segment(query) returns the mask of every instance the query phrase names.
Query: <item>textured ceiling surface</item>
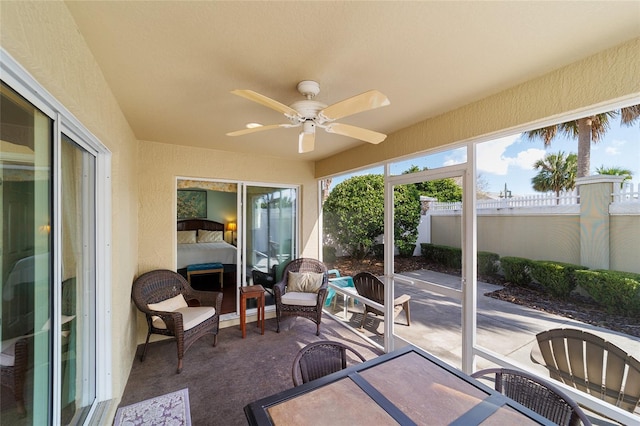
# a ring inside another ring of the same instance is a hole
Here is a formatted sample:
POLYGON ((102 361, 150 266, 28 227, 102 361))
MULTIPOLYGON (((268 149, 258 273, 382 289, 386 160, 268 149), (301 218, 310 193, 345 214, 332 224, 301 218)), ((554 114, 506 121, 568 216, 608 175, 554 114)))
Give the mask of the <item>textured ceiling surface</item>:
POLYGON ((365 142, 318 130, 314 152, 297 154, 298 129, 276 129, 235 137, 225 136, 227 132, 243 129, 247 123, 275 124, 289 123, 281 113, 229 93, 235 89, 251 89, 287 105, 303 98, 295 88, 300 80, 315 80, 321 84, 317 100, 329 105, 374 88, 388 96, 391 105, 347 117, 338 121, 388 134, 410 125, 483 98, 626 41, 640 36, 640 2, 597 1, 589 2, 560 1, 548 2, 509 1, 499 2, 367 2, 119 1, 68 1, 68 7, 138 139, 173 144, 311 160, 324 158, 365 142))

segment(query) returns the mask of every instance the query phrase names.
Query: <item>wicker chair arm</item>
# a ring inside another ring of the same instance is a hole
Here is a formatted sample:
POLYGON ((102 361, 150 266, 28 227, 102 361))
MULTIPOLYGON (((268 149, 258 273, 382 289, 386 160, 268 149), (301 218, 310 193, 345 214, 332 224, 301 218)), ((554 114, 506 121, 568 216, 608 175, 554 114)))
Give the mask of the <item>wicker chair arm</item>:
POLYGON ((326 280, 326 273, 325 275, 325 280, 321 286, 318 290, 317 307, 318 309, 322 310, 327 296, 328 290, 328 280, 326 280))
POLYGON ((147 319, 150 324, 152 323, 152 317, 156 316, 162 319, 165 324, 167 329, 175 333, 179 330, 182 331, 183 329, 183 317, 180 312, 148 310, 147 319))
POLYGON ((201 306, 208 306, 215 307, 216 313, 220 312, 222 304, 223 294, 222 292, 217 292, 203 291, 193 290, 188 293, 188 298, 185 294, 185 298, 190 299, 194 299, 198 301, 201 306))
POLYGON ((280 297, 286 293, 286 283, 283 281, 281 281, 274 285, 274 291, 277 296, 275 297, 280 297))

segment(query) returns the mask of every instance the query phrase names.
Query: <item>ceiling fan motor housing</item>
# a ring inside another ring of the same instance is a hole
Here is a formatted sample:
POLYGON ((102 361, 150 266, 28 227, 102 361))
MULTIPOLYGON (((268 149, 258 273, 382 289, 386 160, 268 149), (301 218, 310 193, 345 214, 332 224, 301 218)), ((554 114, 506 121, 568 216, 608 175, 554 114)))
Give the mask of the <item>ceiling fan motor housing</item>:
POLYGON ((304 96, 308 99, 312 99, 319 93, 320 89, 319 83, 315 81, 309 80, 304 80, 299 82, 297 86, 297 90, 304 96))

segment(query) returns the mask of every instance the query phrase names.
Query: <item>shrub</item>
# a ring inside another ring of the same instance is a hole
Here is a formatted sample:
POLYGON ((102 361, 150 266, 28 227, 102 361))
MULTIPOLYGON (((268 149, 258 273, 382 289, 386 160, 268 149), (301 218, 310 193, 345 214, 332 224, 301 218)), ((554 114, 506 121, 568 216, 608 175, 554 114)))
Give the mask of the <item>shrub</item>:
POLYGON ((519 286, 527 286, 532 282, 529 267, 531 261, 529 259, 517 257, 511 257, 508 256, 500 258, 500 265, 504 273, 505 280, 519 286))
POLYGON ((640 314, 640 274, 626 272, 605 270, 577 270, 575 273, 576 283, 585 289, 595 300, 606 308, 609 312, 627 315, 635 315, 640 314))
POLYGON ((497 253, 482 251, 478 251, 477 256, 477 264, 478 274, 488 276, 495 276, 499 270, 498 263, 500 257, 497 253))
POLYGON ((372 248, 373 254, 376 259, 383 259, 384 257, 384 244, 375 244, 372 248))
POLYGON ((336 259, 336 248, 332 246, 325 245, 324 247, 323 245, 323 260, 326 262, 334 262, 336 259))
MULTIPOLYGON (((428 243, 420 243, 421 253, 428 262, 435 263, 452 268, 461 269, 462 265, 462 253, 461 249, 453 247, 441 245, 437 245, 428 243)), ((501 257, 496 253, 479 251, 477 255, 478 269, 478 273, 487 276, 495 275, 498 270, 497 260, 501 257)))
POLYGON ((412 257, 416 246, 415 242, 397 241, 396 246, 398 249, 400 257, 412 257))
POLYGON ((436 245, 428 243, 421 243, 421 253, 427 260, 427 261, 435 263, 448 267, 460 269, 462 265, 462 254, 461 249, 453 247, 441 245, 436 245))
POLYGON ((542 285, 553 296, 565 298, 569 296, 570 292, 576 287, 575 271, 589 269, 583 266, 559 262, 549 261, 530 261, 529 266, 531 277, 542 285))

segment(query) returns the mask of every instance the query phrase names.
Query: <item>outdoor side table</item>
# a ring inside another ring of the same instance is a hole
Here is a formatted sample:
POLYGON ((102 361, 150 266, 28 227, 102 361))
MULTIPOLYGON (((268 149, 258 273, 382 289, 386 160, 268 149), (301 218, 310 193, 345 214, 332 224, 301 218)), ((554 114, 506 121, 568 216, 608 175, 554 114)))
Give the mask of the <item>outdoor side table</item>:
POLYGON ((264 335, 265 319, 265 288, 261 285, 248 286, 240 287, 240 323, 242 334, 242 338, 246 338, 246 303, 248 299, 256 298, 257 302, 257 321, 256 326, 261 327, 261 334, 264 335))

